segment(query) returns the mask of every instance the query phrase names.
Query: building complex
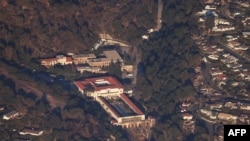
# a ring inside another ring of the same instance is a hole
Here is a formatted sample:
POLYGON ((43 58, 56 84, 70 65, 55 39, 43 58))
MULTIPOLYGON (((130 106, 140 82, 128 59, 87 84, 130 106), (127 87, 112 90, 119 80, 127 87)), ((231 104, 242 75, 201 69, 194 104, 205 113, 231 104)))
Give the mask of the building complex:
POLYGON ((55 65, 58 64, 64 65, 73 64, 77 65, 82 64, 86 64, 91 67, 101 67, 108 66, 113 62, 115 63, 119 61, 122 65, 123 64, 123 60, 120 56, 116 50, 109 50, 107 51, 103 51, 103 57, 98 57, 94 54, 93 53, 87 54, 82 54, 74 55, 70 56, 58 55, 57 56, 52 58, 42 59, 40 60, 41 64, 42 65, 46 67, 50 67, 55 65))
POLYGON ((109 76, 105 76, 107 77, 88 78, 82 81, 75 81, 74 83, 82 95, 83 94, 84 94, 90 97, 93 97, 102 107, 112 118, 111 123, 115 125, 119 125, 125 128, 135 127, 142 126, 153 126, 155 121, 154 119, 149 117, 148 116, 147 120, 145 115, 131 99, 124 94, 124 91, 123 86, 116 78, 109 76))

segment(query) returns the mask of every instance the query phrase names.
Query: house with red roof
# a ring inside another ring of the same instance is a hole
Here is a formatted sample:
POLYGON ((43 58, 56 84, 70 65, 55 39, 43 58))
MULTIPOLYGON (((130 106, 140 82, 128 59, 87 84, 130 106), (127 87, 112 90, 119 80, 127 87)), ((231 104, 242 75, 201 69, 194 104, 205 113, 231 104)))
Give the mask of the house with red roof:
POLYGON ((86 94, 88 96, 95 98, 98 96, 107 97, 117 96, 122 93, 123 93, 123 87, 121 83, 115 78, 111 76, 105 76, 107 77, 89 78, 88 78, 82 81, 75 81, 74 83, 78 89, 82 94, 86 94))
POLYGON ((60 55, 55 56, 57 57, 52 58, 40 59, 41 66, 42 65, 46 67, 50 67, 53 66, 57 64, 65 65, 72 64, 73 60, 72 57, 68 56, 60 55))
POLYGON ((117 125, 121 126, 125 128, 136 127, 143 125, 147 125, 152 126, 154 125, 155 121, 153 118, 147 119, 145 118, 145 114, 143 112, 132 100, 132 99, 127 96, 123 93, 124 91, 123 85, 114 77, 110 76, 104 76, 106 77, 86 78, 85 80, 81 81, 75 81, 74 83, 80 92, 81 93, 90 97, 93 97, 102 107, 110 116, 112 118, 111 122, 113 125, 117 125))

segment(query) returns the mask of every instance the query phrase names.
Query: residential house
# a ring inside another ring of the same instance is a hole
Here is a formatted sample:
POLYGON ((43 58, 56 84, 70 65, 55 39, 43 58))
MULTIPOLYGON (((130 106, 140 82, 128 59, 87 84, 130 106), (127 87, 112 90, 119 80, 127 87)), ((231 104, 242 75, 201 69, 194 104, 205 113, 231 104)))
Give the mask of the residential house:
POLYGON ((240 82, 235 81, 231 83, 231 86, 236 87, 240 85, 240 82))
POLYGON ((43 135, 44 131, 40 129, 34 128, 27 128, 27 127, 23 129, 18 133, 21 135, 26 135, 39 136, 43 135))
POLYGON ((149 36, 150 35, 142 35, 142 39, 147 40, 148 40, 149 36))
POLYGON ((10 120, 15 118, 19 116, 19 111, 18 113, 15 109, 14 111, 12 111, 8 113, 3 115, 3 119, 6 120, 10 120))
POLYGON ((48 67, 53 66, 57 64, 57 59, 55 58, 48 58, 46 59, 41 59, 40 61, 42 66, 48 67))
POLYGON ((226 58, 230 56, 230 54, 228 53, 223 53, 223 55, 222 56, 226 58))
POLYGON ((216 8, 217 10, 216 5, 206 5, 205 8, 205 10, 216 10, 216 8))
POLYGON ((215 22, 214 20, 215 24, 215 26, 220 25, 230 25, 231 24, 228 20, 219 18, 215 18, 215 22))
POLYGON ((212 115, 212 111, 204 109, 200 109, 200 113, 203 114, 207 115, 208 116, 212 115))
POLYGON ((231 109, 238 109, 238 103, 230 102, 226 102, 224 106, 231 109))
POLYGON ((77 67, 77 71, 79 71, 80 73, 87 72, 98 73, 102 73, 105 71, 101 71, 101 68, 99 67, 83 66, 77 66, 76 69, 77 67))
POLYGON ((154 32, 154 29, 152 28, 150 29, 148 29, 148 33, 150 33, 154 32))
POLYGON ((232 49, 242 51, 248 50, 249 46, 243 45, 239 46, 236 46, 232 49))
POLYGON ((205 19, 203 18, 199 18, 198 22, 202 22, 201 23, 205 22, 205 19))
POLYGON ((210 47, 204 49, 204 50, 206 54, 214 54, 218 53, 217 49, 215 48, 208 48, 210 47))
POLYGON ((205 95, 210 95, 214 93, 214 89, 208 86, 203 86, 200 88, 200 92, 204 94, 205 95))
POLYGON ((240 68, 242 67, 242 64, 240 64, 236 63, 238 64, 233 64, 231 65, 233 69, 240 68))
POLYGON ((237 40, 239 38, 238 34, 237 36, 231 35, 227 35, 226 37, 228 42, 237 40))
POLYGON ((0 111, 6 110, 5 109, 5 107, 1 107, 0 105, 0 111))
POLYGON ((219 75, 223 75, 224 73, 224 72, 217 68, 212 68, 211 71, 211 75, 214 76, 219 75))
POLYGON ((180 106, 185 107, 190 107, 191 106, 191 102, 185 101, 181 103, 183 104, 180 106))
POLYGON ((222 32, 235 30, 235 27, 234 27, 230 25, 220 25, 222 24, 218 25, 214 27, 213 27, 212 31, 218 32, 222 32))
POLYGON ((240 106, 240 109, 245 110, 250 110, 250 104, 244 103, 240 106))
POLYGON ((224 59, 221 59, 221 63, 222 62, 226 64, 236 63, 238 60, 239 59, 233 56, 230 55, 228 56, 224 59))
POLYGON ((211 110, 215 109, 219 109, 223 107, 222 103, 217 103, 213 104, 210 104, 208 105, 211 110))
POLYGON ((193 81, 193 85, 195 88, 199 88, 197 87, 203 84, 202 80, 203 82, 203 76, 201 75, 196 75, 196 77, 193 81))
POLYGON ((217 117, 216 112, 210 111, 212 110, 200 109, 200 113, 203 115, 207 116, 208 118, 213 120, 217 119, 217 117))
POLYGON ((209 58, 213 60, 218 60, 219 56, 217 55, 215 55, 211 54, 213 55, 208 55, 208 59, 209 58))
POLYGON ((193 119, 193 115, 189 114, 190 113, 186 113, 182 114, 183 121, 184 120, 192 120, 193 119))
POLYGON ((229 43, 228 41, 228 45, 227 43, 228 47, 233 48, 236 46, 242 45, 240 44, 242 43, 235 41, 230 41, 229 43))
POLYGON ((250 7, 250 2, 249 1, 245 1, 243 2, 239 2, 240 5, 246 8, 250 7))
POLYGON ((234 121, 238 119, 238 116, 233 115, 231 114, 223 113, 219 113, 218 115, 218 119, 221 120, 231 121, 232 119, 234 121))
POLYGON ((250 36, 250 32, 249 31, 247 32, 242 32, 243 37, 245 38, 249 38, 250 36))
POLYGON ((250 81, 250 73, 248 72, 249 73, 245 72, 244 75, 245 75, 244 80, 250 81))

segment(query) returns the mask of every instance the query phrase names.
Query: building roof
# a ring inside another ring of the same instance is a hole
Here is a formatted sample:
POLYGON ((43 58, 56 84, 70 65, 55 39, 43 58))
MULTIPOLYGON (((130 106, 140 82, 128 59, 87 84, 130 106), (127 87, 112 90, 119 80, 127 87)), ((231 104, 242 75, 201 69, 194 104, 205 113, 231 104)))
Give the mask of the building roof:
POLYGON ((72 62, 72 57, 66 57, 66 62, 72 62))
POLYGON ((80 81, 75 81, 74 83, 79 89, 84 90, 85 88, 84 84, 80 81))
POLYGON ((18 114, 18 112, 14 110, 15 111, 12 111, 4 115, 4 116, 9 117, 13 116, 14 115, 18 114))
POLYGON ((36 128, 24 127, 26 128, 22 129, 23 130, 19 133, 23 135, 29 134, 34 135, 41 135, 43 132, 44 131, 36 128))
POLYGON ((120 94, 121 97, 124 102, 129 105, 129 106, 133 111, 139 115, 143 115, 143 113, 130 99, 124 94, 120 94))
POLYGON ((80 54, 71 56, 75 59, 78 58, 86 57, 87 58, 96 58, 95 54, 91 54, 93 53, 89 54, 80 54))
POLYGON ((123 60, 119 54, 118 54, 116 50, 111 50, 109 51, 103 51, 103 54, 108 58, 114 61, 120 60, 118 61, 123 61, 123 60))
POLYGON ((88 78, 83 81, 76 81, 74 82, 77 87, 83 90, 88 86, 89 86, 89 85, 93 87, 95 91, 104 90, 102 89, 117 88, 123 88, 121 83, 115 78, 111 76, 107 76, 105 77, 89 78, 88 78))
POLYGON ((182 116, 185 117, 193 117, 193 115, 188 113, 183 113, 182 116))
POLYGON ((237 118, 237 116, 235 115, 224 113, 220 113, 219 112, 218 117, 223 118, 237 118))

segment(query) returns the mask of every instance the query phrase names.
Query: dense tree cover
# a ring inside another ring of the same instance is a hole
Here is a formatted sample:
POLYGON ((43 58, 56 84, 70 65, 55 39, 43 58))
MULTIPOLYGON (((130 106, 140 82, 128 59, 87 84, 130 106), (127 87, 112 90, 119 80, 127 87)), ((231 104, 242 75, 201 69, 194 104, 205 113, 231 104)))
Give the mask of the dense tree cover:
MULTIPOLYGON (((50 55, 69 52, 81 53, 91 48, 96 41, 98 33, 108 33, 117 38, 125 40, 133 43, 138 41, 142 34, 146 33, 147 29, 152 28, 155 23, 157 0, 151 0, 144 1, 138 0, 107 0, 103 1, 99 0, 33 0, 24 0, 20 1, 14 0, 4 0, 0 6, 0 55, 8 60, 13 60, 18 64, 28 64, 30 63, 40 70, 42 69, 37 66, 37 62, 33 61, 31 57, 50 55)), ((191 33, 198 33, 196 21, 192 15, 201 7, 199 2, 191 0, 170 0, 163 1, 164 7, 162 20, 164 24, 161 30, 157 33, 153 33, 148 41, 141 44, 142 59, 141 68, 145 68, 139 73, 137 82, 137 90, 140 95, 140 101, 147 107, 146 112, 156 117, 158 122, 153 131, 151 139, 156 141, 167 140, 182 140, 181 125, 181 120, 176 111, 176 103, 187 98, 194 96, 194 91, 191 80, 194 75, 191 70, 199 63, 200 59, 199 53, 191 38, 191 33)), ((9 70, 21 76, 25 80, 39 85, 42 90, 47 93, 51 93, 57 99, 63 100, 66 104, 64 108, 52 109, 44 96, 40 102, 30 98, 26 104, 22 98, 25 95, 17 95, 15 100, 20 98, 23 105, 27 105, 27 114, 24 118, 8 126, 13 127, 17 124, 20 129, 22 124, 32 125, 34 121, 39 121, 37 126, 43 127, 45 129, 51 129, 47 136, 42 136, 33 140, 65 140, 69 139, 76 140, 102 140, 106 137, 112 134, 120 141, 127 140, 126 133, 119 127, 114 127, 109 124, 109 118, 102 108, 96 103, 86 98, 82 99, 77 96, 77 92, 70 87, 69 83, 64 83, 59 80, 52 83, 47 75, 24 73, 10 64, 7 64, 13 68, 9 70), (73 94, 72 98, 67 94, 73 94), (71 113, 79 113, 74 115, 71 113)), ((5 83, 1 88, 8 98, 15 97, 15 90, 9 85, 5 87, 5 83)), ((58 66, 49 71, 63 71, 67 72, 71 68, 58 66)), ((115 64, 108 69, 112 69, 111 74, 120 75, 120 71, 115 64)), ((9 131, 3 130, 1 135, 10 135, 9 131)), ((198 141, 200 137, 196 136, 198 141)))
POLYGON ((77 53, 81 53, 92 48, 95 42, 97 42, 99 33, 108 33, 112 36, 121 39, 134 42, 141 38, 142 33, 145 33, 149 28, 153 28, 157 9, 156 10, 157 4, 154 0, 148 0, 144 1, 138 0, 127 0, 119 1, 107 0, 103 1, 95 0, 33 0, 24 0, 20 1, 14 0, 3 0, 0 5, 0 56, 18 61, 19 60, 26 63, 30 60, 30 57, 36 57, 52 56, 56 53, 65 53, 70 52, 77 53))
POLYGON ((12 132, 11 130, 15 128, 19 131, 26 126, 36 127, 45 130, 46 134, 45 136, 37 137, 27 137, 33 140, 71 140, 72 138, 75 140, 102 140, 112 134, 119 140, 127 140, 127 136, 124 130, 119 127, 113 126, 110 123, 110 118, 97 102, 95 102, 91 99, 85 97, 81 97, 73 86, 61 76, 53 77, 49 76, 46 72, 35 71, 35 72, 28 69, 13 62, 7 62, 3 60, 0 60, 0 66, 3 71, 9 70, 8 77, 0 74, 0 103, 9 108, 5 111, 0 113, 3 114, 10 110, 16 109, 18 111, 24 113, 24 117, 20 119, 5 122, 1 120, 6 128, 0 128, 1 133, 0 135, 1 139, 12 140, 15 138, 19 138, 18 132, 12 132), (28 88, 18 89, 17 90, 16 83, 18 81, 28 85, 35 84, 39 84, 39 89, 45 93, 40 99, 35 93, 27 92, 28 88), (62 106, 52 107, 50 102, 47 96, 48 94, 60 102, 65 103, 63 107, 62 106), (52 77, 55 81, 51 81, 52 77), (15 77, 15 80, 10 79, 15 77))
POLYGON ((137 89, 141 97, 141 101, 147 108, 147 112, 153 115, 158 119, 158 123, 153 131, 152 140, 162 141, 165 140, 183 140, 181 130, 181 118, 178 118, 176 109, 176 105, 179 101, 187 99, 196 95, 191 80, 195 74, 191 70, 200 63, 200 57, 198 49, 195 45, 191 38, 192 33, 198 33, 196 20, 192 15, 198 10, 200 3, 196 1, 188 0, 184 1, 165 1, 164 8, 163 20, 165 23, 160 31, 152 35, 148 41, 141 44, 140 46, 142 54, 142 65, 144 69, 143 73, 139 72, 137 83, 137 89))

